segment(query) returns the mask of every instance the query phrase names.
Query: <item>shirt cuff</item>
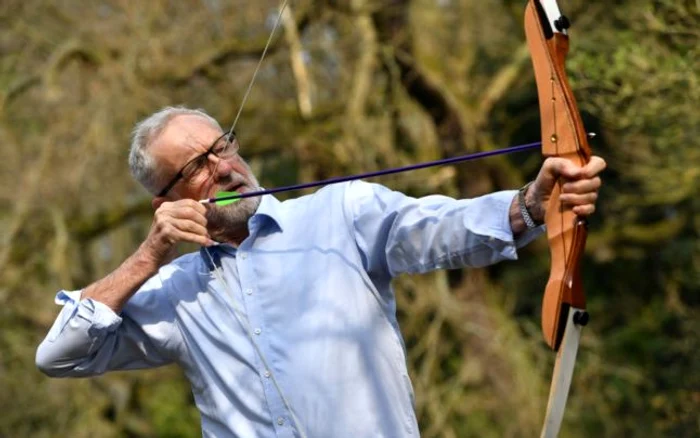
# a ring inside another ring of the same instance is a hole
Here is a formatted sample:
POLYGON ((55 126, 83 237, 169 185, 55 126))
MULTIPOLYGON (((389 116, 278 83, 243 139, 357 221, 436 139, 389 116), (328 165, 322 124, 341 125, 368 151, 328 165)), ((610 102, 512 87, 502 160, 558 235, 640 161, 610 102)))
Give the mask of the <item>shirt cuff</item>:
POLYGON ((102 331, 112 332, 122 323, 122 318, 106 305, 98 301, 89 298, 81 300, 82 291, 67 291, 63 290, 58 292, 55 298, 55 303, 64 307, 52 331, 55 333, 50 333, 49 340, 53 340, 58 337, 65 327, 72 320, 76 320, 73 322, 83 321, 89 325, 89 330, 91 337, 102 331))
MULTIPOLYGON (((528 244, 544 233, 546 229, 544 225, 539 226, 535 228, 526 230, 519 235, 517 239, 514 237, 510 221, 510 208, 514 199, 518 194, 518 190, 505 190, 488 195, 493 201, 498 204, 501 215, 501 220, 499 229, 494 230, 498 238, 507 242, 514 242, 516 249, 520 249, 528 244)), ((516 259, 518 254, 513 254, 516 259)))
POLYGON ((519 249, 527 245, 534 240, 544 233, 546 229, 545 225, 540 225, 535 228, 529 229, 525 231, 519 235, 515 242, 517 248, 519 249))

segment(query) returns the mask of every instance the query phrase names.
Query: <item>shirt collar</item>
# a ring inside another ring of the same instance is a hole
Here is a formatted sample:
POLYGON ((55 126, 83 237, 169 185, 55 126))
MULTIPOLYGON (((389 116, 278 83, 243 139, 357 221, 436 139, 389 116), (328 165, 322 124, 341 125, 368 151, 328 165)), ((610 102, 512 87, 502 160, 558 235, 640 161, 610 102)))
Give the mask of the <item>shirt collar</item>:
POLYGON ((275 229, 275 231, 283 231, 283 220, 282 203, 273 196, 271 195, 265 195, 261 197, 261 201, 254 215, 250 218, 248 223, 251 233, 260 229, 263 225, 268 224, 272 225, 275 229))
MULTIPOLYGON (((257 234, 264 226, 270 226, 269 231, 274 232, 283 231, 283 211, 281 202, 271 195, 265 195, 261 197, 261 201, 255 213, 248 221, 249 230, 251 235, 257 234)), ((207 249, 203 247, 200 248, 200 254, 208 268, 212 270, 221 264, 220 257, 220 250, 234 255, 237 251, 233 246, 223 243, 222 245, 209 247, 209 254, 206 253, 207 249)))

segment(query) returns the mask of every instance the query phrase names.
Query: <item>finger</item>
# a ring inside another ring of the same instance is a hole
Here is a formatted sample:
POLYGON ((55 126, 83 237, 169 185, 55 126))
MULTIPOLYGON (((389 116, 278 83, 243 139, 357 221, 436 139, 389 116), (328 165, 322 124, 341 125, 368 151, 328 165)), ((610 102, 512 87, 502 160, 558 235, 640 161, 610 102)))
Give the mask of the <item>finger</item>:
POLYGON ((590 160, 581 170, 582 177, 587 178, 592 178, 596 176, 601 172, 607 168, 607 164, 603 158, 596 156, 592 156, 590 160))
POLYGON ((594 204, 598 196, 597 192, 590 192, 582 194, 570 193, 560 195, 560 201, 570 206, 577 206, 589 204, 594 204))
POLYGON ((190 208, 200 212, 203 214, 206 210, 206 207, 202 204, 192 199, 182 199, 175 201, 167 201, 162 203, 159 208, 165 210, 172 211, 185 208, 190 208))
POLYGON ((173 238, 178 242, 189 242, 197 244, 201 246, 210 246, 215 244, 208 234, 204 235, 197 233, 189 232, 178 229, 172 230, 171 237, 173 238))
POLYGON ((562 173, 563 172, 570 174, 575 170, 571 169, 572 163, 565 159, 557 157, 550 157, 545 160, 535 181, 534 187, 538 193, 547 194, 551 192, 562 173))
POLYGON ((595 177, 591 179, 584 179, 575 181, 571 181, 567 182, 562 185, 562 193, 577 193, 581 194, 591 192, 595 192, 601 187, 602 183, 601 179, 599 177, 595 177))
POLYGON ((184 199, 177 202, 183 203, 181 204, 183 205, 192 208, 203 215, 206 213, 206 206, 197 201, 192 199, 184 199))
POLYGON ((206 207, 202 204, 197 201, 190 199, 182 199, 168 204, 169 209, 176 210, 192 210, 197 212, 202 215, 206 215, 206 207))
MULTIPOLYGON (((198 213, 191 212, 195 219, 194 220, 185 218, 184 219, 172 217, 168 212, 162 212, 155 215, 153 223, 153 231, 158 238, 170 244, 175 243, 177 239, 178 232, 195 233, 209 238, 208 231, 206 228, 206 219, 202 220, 198 213)), ((177 213, 183 214, 181 211, 177 213)))
POLYGON ((573 162, 567 159, 558 157, 549 158, 553 176, 556 177, 563 177, 567 179, 576 179, 580 177, 582 172, 582 168, 573 162))
POLYGON ((206 209, 204 213, 200 212, 188 207, 184 207, 186 208, 181 208, 173 212, 171 216, 173 219, 178 220, 190 221, 198 224, 204 227, 208 226, 207 225, 207 220, 205 215, 206 209))
POLYGON ((158 230, 158 235, 160 240, 170 245, 183 241, 197 243, 203 245, 212 240, 205 228, 200 225, 190 221, 169 221, 161 226, 158 230))
POLYGON ((206 227, 196 222, 189 220, 178 220, 172 222, 172 225, 178 230, 183 232, 196 234, 204 236, 208 238, 210 237, 208 231, 206 227))
POLYGON ((594 204, 587 204, 585 205, 579 205, 572 208, 572 210, 576 215, 581 216, 587 216, 592 215, 595 211, 596 208, 594 204))
POLYGON ((551 157, 546 159, 538 175, 534 185, 540 193, 550 193, 559 179, 563 178, 566 180, 574 180, 579 179, 581 168, 572 162, 570 160, 558 157, 551 157))
POLYGON ((203 205, 196 203, 196 205, 189 203, 165 203, 156 211, 156 215, 159 215, 165 218, 181 219, 194 221, 205 227, 207 223, 206 215, 206 209, 203 205))

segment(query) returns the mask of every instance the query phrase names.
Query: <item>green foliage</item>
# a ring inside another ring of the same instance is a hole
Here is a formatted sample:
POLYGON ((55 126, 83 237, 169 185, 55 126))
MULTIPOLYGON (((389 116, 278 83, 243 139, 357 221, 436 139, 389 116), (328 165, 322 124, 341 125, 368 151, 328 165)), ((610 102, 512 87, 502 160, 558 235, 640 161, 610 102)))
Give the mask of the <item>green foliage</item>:
POLYGON ((166 380, 159 376, 159 384, 154 387, 144 384, 138 397, 143 403, 144 417, 150 420, 153 428, 153 435, 163 438, 183 438, 201 435, 199 414, 194 405, 189 385, 181 374, 169 372, 171 379, 166 380))

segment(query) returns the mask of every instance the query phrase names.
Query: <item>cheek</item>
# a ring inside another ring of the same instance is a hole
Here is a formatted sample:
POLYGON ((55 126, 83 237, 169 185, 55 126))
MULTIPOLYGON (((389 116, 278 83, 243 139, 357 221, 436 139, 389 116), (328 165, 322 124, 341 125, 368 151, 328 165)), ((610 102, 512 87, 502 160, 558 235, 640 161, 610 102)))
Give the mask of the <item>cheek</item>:
POLYGON ((207 192, 212 180, 205 175, 199 175, 194 178, 190 179, 186 185, 186 190, 190 196, 187 197, 198 198, 204 196, 208 196, 207 192))
POLYGON ((207 182, 211 180, 210 176, 205 174, 202 172, 201 174, 190 180, 190 187, 194 189, 198 189, 204 186, 207 182))
POLYGON ((249 179, 253 176, 250 168, 247 163, 239 157, 235 157, 237 158, 231 162, 232 170, 237 173, 249 179))

